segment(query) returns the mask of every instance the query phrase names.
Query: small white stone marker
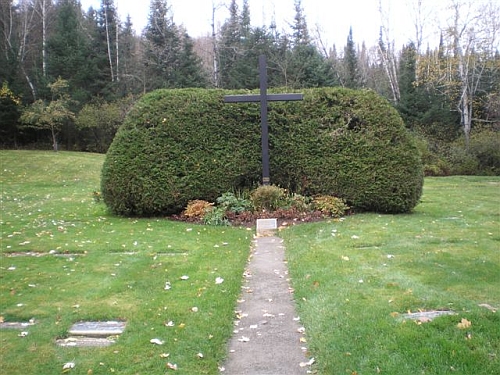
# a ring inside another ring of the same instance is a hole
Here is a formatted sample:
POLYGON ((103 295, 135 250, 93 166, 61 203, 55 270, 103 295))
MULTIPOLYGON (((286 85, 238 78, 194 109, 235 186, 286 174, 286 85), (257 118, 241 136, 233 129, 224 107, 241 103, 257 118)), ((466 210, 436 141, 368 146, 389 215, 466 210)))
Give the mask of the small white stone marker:
POLYGON ((256 224, 256 231, 257 235, 273 235, 277 229, 277 219, 273 218, 271 219, 257 219, 256 224))

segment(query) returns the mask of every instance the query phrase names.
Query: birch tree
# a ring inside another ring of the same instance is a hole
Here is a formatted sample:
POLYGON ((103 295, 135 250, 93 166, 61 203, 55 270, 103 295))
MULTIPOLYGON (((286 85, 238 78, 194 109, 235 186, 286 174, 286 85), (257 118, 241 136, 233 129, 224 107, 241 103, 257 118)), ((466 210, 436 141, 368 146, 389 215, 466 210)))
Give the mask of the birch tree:
MULTIPOLYGON (((437 61, 424 60, 419 63, 420 81, 428 86, 445 94, 454 105, 460 116, 460 121, 467 147, 469 146, 470 136, 479 106, 479 95, 491 90, 487 88, 484 81, 487 72, 491 70, 491 64, 496 64, 495 54, 499 47, 498 38, 500 27, 500 5, 494 0, 479 2, 471 0, 450 0, 446 10, 450 15, 442 31, 442 43, 437 61)), ((433 58, 437 58, 434 53, 433 58)))
POLYGON ((381 19, 380 38, 379 37, 378 51, 382 66, 383 66, 390 85, 392 96, 392 100, 396 105, 400 99, 400 95, 397 71, 397 60, 395 50, 394 41, 391 37, 390 23, 389 18, 389 11, 383 8, 382 0, 379 0, 379 11, 381 19))

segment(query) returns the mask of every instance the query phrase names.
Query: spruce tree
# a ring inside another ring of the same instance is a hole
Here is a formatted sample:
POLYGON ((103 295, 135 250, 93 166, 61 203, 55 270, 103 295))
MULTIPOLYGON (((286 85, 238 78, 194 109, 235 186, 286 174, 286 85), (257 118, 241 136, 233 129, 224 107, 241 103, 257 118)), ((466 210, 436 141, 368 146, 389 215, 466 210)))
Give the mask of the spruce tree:
MULTIPOLYGON (((333 85, 335 79, 331 64, 319 52, 310 37, 306 20, 302 6, 301 0, 295 0, 295 12, 294 23, 292 26, 292 49, 290 53, 285 52, 285 56, 287 68, 285 72, 287 85, 298 88, 303 87, 312 87, 329 86, 333 85)), ((287 39, 282 40, 286 43, 287 39)))
POLYGON ((355 89, 360 87, 359 82, 359 75, 358 60, 355 46, 353 38, 352 28, 351 26, 349 33, 346 46, 344 50, 344 56, 343 61, 345 74, 344 77, 344 87, 355 89))
POLYGON ((166 0, 151 0, 149 17, 147 25, 144 32, 145 43, 144 48, 144 62, 146 74, 146 87, 148 91, 160 88, 173 88, 179 86, 176 80, 180 63, 179 58, 182 47, 178 28, 174 22, 171 13, 170 7, 166 0))
POLYGON ((91 97, 100 93, 100 85, 95 81, 98 76, 98 68, 95 64, 89 41, 81 27, 83 19, 79 3, 75 0, 63 0, 56 6, 56 16, 55 29, 51 36, 47 42, 47 49, 48 53, 47 70, 49 78, 52 81, 60 77, 68 82, 70 96, 81 104, 87 102, 91 97))

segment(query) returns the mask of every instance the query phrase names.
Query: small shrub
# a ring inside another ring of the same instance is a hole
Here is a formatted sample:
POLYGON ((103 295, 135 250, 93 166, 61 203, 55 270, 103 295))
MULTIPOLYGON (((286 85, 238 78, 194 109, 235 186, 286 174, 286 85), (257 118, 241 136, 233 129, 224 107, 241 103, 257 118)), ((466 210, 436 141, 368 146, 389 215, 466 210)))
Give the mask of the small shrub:
POLYGON ((283 208, 286 208, 294 210, 298 212, 307 212, 311 210, 311 205, 312 199, 309 197, 304 196, 300 194, 294 193, 292 194, 286 198, 285 203, 285 207, 283 208))
POLYGON ((248 199, 241 197, 237 197, 234 193, 228 192, 223 194, 219 197, 218 197, 216 201, 219 207, 224 207, 225 211, 229 211, 238 214, 247 211, 251 211, 253 208, 252 202, 248 199))
POLYGON ((189 201, 187 206, 184 212, 183 212, 186 217, 193 218, 204 218, 204 217, 208 211, 208 210, 212 209, 214 204, 203 200, 191 200, 193 201, 189 201))
POLYGON ((100 192, 98 191, 93 191, 93 198, 95 203, 100 203, 102 201, 102 197, 100 192))
POLYGON ((343 199, 332 196, 322 195, 324 196, 319 196, 315 197, 313 202, 316 209, 322 212, 324 214, 336 218, 344 216, 345 212, 351 208, 347 205, 343 199))
POLYGON ((205 225, 220 226, 229 226, 231 225, 229 220, 226 215, 226 210, 222 207, 210 207, 205 211, 205 215, 203 217, 203 221, 205 225))
POLYGON ((264 210, 267 211, 274 211, 282 206, 284 202, 286 197, 286 193, 285 189, 279 187, 274 185, 262 185, 257 188, 251 193, 250 198, 255 209, 255 210, 260 211, 264 210))

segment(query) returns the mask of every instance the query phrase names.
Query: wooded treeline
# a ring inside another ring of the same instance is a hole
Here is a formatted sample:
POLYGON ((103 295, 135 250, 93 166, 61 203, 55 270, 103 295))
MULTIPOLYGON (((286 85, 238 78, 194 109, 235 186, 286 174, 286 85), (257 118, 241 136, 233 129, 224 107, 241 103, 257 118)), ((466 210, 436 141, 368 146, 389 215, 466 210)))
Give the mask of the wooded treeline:
MULTIPOLYGON (((443 156, 443 143, 462 142, 465 156, 471 151, 474 135, 487 131, 486 139, 498 139, 500 111, 500 54, 499 50, 500 6, 496 0, 449 0, 448 19, 434 31, 441 36, 439 45, 431 48, 423 44, 423 0, 414 0, 415 38, 401 47, 395 45, 382 16, 378 45, 371 46, 355 41, 356 30, 348 30, 344 46, 325 46, 318 31, 312 35, 300 0, 293 1, 295 16, 288 30, 278 30, 275 24, 257 27, 251 24, 251 11, 248 0, 228 0, 229 17, 218 27, 215 20, 218 8, 213 5, 212 35, 193 39, 183 27, 174 22, 168 0, 150 0, 148 23, 140 36, 135 33, 130 17, 123 22, 118 18, 115 0, 101 0, 101 8, 84 10, 77 0, 1 0, 0 7, 0 143, 5 147, 38 147, 50 140, 54 148, 105 152, 128 109, 140 95, 158 88, 177 88, 190 87, 236 89, 253 89, 258 87, 258 55, 268 55, 269 86, 295 88, 335 86, 373 90, 385 97, 398 109, 408 127, 422 136, 423 146, 429 157, 443 156)), ((482 150, 485 159, 500 159, 500 155, 491 155, 492 144, 482 150)), ((446 169, 435 173, 447 174, 446 169)))

